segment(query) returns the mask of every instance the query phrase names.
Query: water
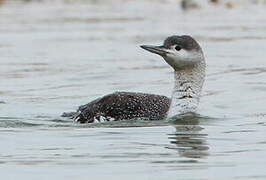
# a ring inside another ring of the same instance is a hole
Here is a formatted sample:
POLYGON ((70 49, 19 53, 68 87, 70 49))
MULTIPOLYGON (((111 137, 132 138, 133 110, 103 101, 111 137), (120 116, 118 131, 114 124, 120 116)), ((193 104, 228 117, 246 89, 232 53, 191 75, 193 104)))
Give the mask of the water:
POLYGON ((200 10, 182 13, 175 1, 105 1, 96 1, 61 2, 34 2, 8 1, 0 6, 0 96, 0 147, 0 165, 1 177, 7 179, 128 179, 265 179, 266 140, 265 79, 266 71, 265 54, 266 24, 265 6, 241 6, 231 10, 220 7, 206 7, 200 10), (208 65, 207 76, 198 116, 192 117, 185 120, 149 122, 141 121, 87 125, 73 124, 71 120, 59 117, 62 112, 71 111, 97 97, 115 91, 134 91, 161 94, 170 96, 173 84, 172 71, 161 58, 150 54, 138 47, 142 44, 161 44, 164 38, 173 34, 191 34, 199 41, 204 50, 208 65))

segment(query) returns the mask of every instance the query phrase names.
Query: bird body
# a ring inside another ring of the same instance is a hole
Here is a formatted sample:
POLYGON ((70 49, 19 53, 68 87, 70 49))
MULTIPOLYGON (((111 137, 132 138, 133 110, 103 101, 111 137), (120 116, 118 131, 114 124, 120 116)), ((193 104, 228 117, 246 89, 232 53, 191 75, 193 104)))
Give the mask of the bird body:
POLYGON ((169 98, 165 96, 151 94, 128 92, 114 92, 116 93, 109 94, 95 100, 85 105, 79 107, 78 111, 76 114, 75 120, 82 123, 89 122, 97 122, 125 120, 140 118, 143 118, 147 120, 156 120, 165 118, 171 102, 169 98))

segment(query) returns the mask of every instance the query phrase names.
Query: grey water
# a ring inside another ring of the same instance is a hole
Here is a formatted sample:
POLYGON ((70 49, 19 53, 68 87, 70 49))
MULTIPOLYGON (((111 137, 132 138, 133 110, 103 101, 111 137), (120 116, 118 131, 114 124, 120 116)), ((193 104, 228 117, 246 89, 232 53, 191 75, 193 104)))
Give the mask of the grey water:
POLYGON ((177 1, 122 0, 54 1, 14 1, 6 0, 0 4, 0 158, 0 169, 1 179, 85 179, 205 179, 266 179, 266 52, 266 11, 263 5, 243 5, 230 10, 220 6, 207 6, 198 10, 184 12, 180 9, 177 1), (71 120, 60 117, 62 112, 73 111, 79 106, 105 94, 117 91, 128 91, 152 93, 170 96, 173 85, 172 70, 161 58, 143 51, 138 45, 145 44, 161 44, 164 38, 174 34, 189 34, 196 38, 202 46, 207 60, 207 75, 198 114, 184 119, 180 118, 170 121, 163 120, 150 122, 144 121, 116 122, 90 125, 76 124, 71 120))

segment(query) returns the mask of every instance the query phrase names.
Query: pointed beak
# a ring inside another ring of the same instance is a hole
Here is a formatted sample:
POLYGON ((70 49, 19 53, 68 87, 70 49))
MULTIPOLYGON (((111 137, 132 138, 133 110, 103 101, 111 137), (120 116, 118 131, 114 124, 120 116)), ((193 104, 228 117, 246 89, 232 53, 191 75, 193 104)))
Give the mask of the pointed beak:
POLYGON ((140 47, 150 52, 157 54, 161 56, 166 56, 167 52, 165 48, 162 46, 157 46, 145 45, 141 45, 140 47))

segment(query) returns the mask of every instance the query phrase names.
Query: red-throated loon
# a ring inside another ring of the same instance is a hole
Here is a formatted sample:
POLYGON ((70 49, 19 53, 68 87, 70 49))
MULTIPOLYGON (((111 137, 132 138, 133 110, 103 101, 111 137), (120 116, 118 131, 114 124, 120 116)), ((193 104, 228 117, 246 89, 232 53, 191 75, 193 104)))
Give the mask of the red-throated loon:
POLYGON ((117 92, 104 96, 78 108, 77 112, 73 113, 64 113, 63 116, 74 118, 76 122, 85 123, 112 121, 127 120, 139 118, 149 120, 159 120, 177 115, 196 111, 199 101, 201 92, 205 77, 205 60, 203 52, 200 46, 191 36, 184 35, 182 36, 171 36, 167 38, 162 46, 158 46, 142 45, 141 48, 153 53, 157 54, 163 57, 166 62, 174 69, 175 82, 171 99, 165 96, 151 94, 128 92, 117 92))

